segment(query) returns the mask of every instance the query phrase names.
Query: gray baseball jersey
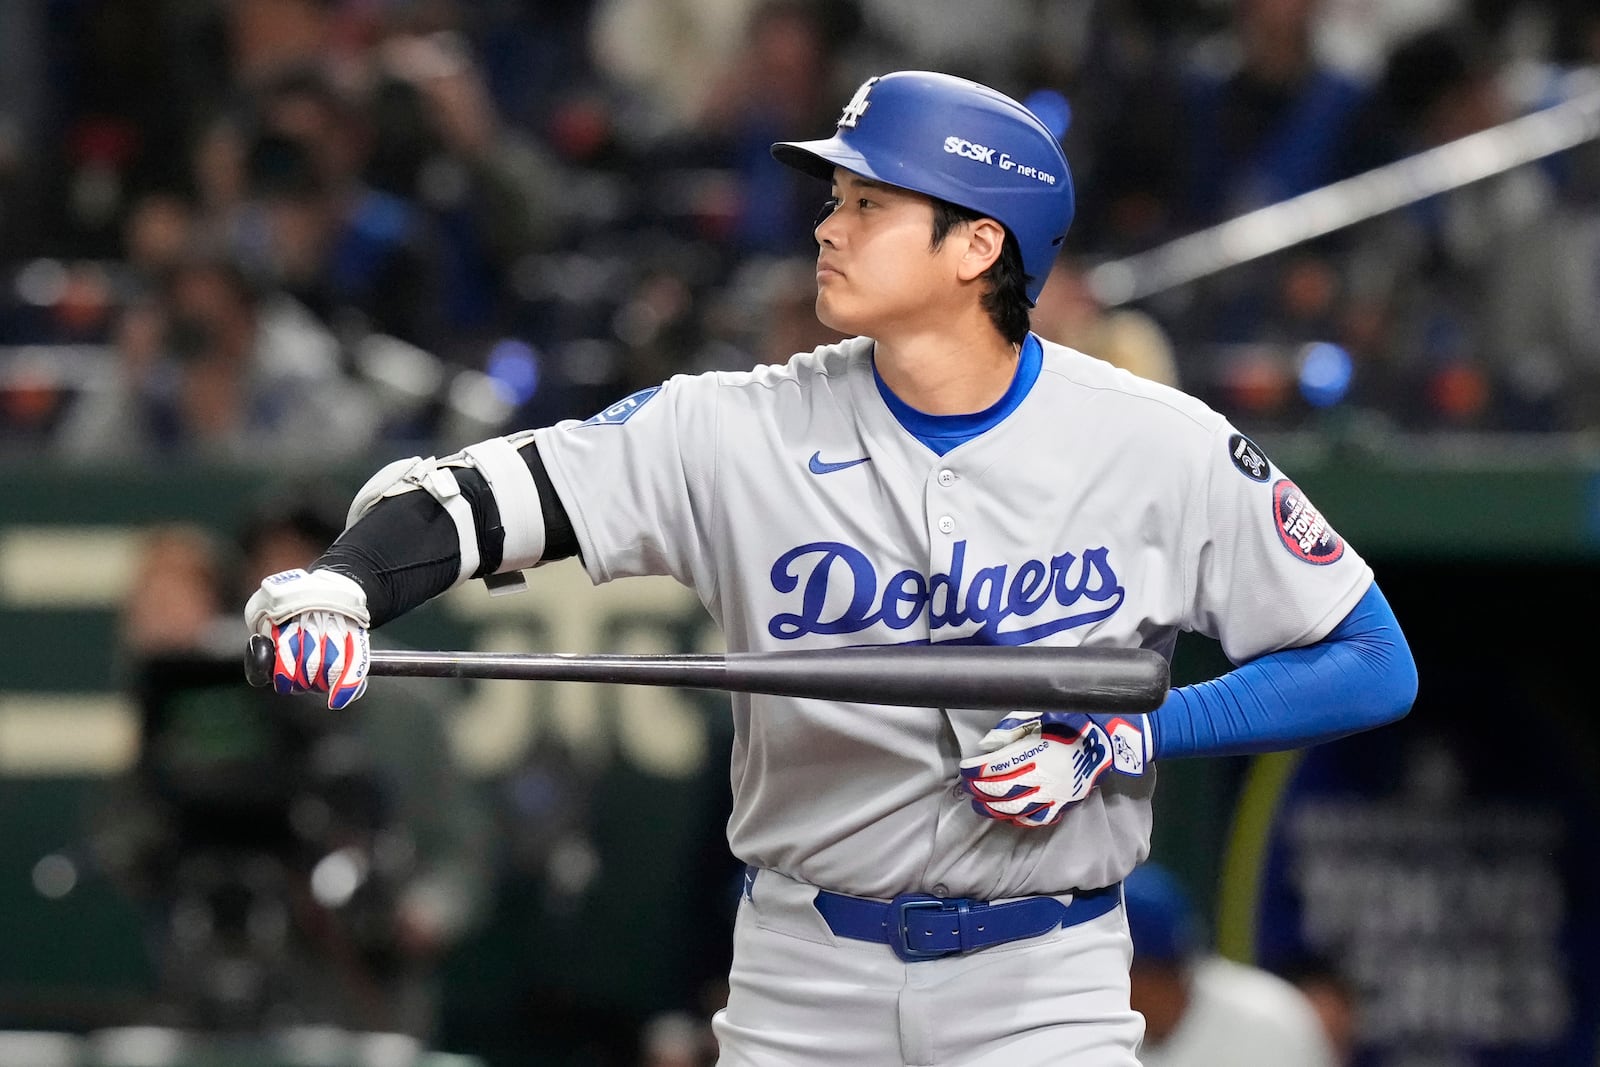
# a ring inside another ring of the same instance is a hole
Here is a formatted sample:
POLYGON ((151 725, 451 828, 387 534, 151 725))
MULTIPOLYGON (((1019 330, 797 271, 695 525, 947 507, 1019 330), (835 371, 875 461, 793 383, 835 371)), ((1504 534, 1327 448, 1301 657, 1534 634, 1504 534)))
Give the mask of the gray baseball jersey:
MULTIPOLYGON (((1327 526, 1303 494, 1221 416, 1196 399, 1046 341, 1038 382, 1000 424, 940 457, 900 426, 877 390, 870 339, 858 338, 747 372, 681 376, 628 398, 592 419, 540 429, 536 440, 576 531, 584 564, 595 583, 630 575, 670 574, 696 591, 734 651, 934 642, 1151 648, 1169 656, 1182 629, 1215 636, 1234 662, 1320 639, 1348 613, 1370 585, 1371 569, 1327 526)), ((1022 828, 976 815, 957 786, 959 759, 975 753, 997 714, 957 708, 902 708, 735 694, 730 845, 738 859, 834 891, 883 899, 910 891, 988 899, 1106 886, 1126 875, 1148 852, 1153 777, 1111 776, 1052 828, 1022 828)))

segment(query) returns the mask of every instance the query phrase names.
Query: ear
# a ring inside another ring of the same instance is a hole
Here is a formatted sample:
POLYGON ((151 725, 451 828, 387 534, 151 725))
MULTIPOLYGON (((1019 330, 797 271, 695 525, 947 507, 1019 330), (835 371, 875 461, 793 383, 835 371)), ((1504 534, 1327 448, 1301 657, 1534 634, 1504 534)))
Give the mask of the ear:
POLYGON ((966 246, 958 268, 958 274, 962 281, 972 281, 978 278, 998 260, 1003 249, 1005 237, 1004 227, 994 219, 981 218, 970 223, 965 234, 966 246))

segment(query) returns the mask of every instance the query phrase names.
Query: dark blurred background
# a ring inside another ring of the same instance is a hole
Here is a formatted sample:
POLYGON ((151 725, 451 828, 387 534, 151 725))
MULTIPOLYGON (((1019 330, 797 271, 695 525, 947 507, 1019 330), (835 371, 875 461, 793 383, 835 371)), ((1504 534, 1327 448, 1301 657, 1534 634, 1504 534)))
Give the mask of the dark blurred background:
MULTIPOLYGON (((1600 1024, 1591 842, 1600 760, 1583 662, 1600 569, 1600 9, 1589 0, 233 0, 3 0, 0 4, 0 891, 0 1064, 693 1064, 710 1062, 705 1020, 721 998, 738 872, 721 839, 728 804, 726 703, 711 695, 508 684, 375 687, 353 717, 259 703, 236 683, 239 605, 260 575, 310 560, 341 527, 347 498, 378 463, 593 412, 668 375, 773 362, 834 338, 813 319, 810 222, 825 191, 767 158, 771 140, 827 134, 841 104, 868 75, 915 66, 968 75, 1025 100, 1062 135, 1078 188, 1078 216, 1033 320, 1037 332, 1203 397, 1261 443, 1374 566, 1418 653, 1423 689, 1390 778, 1355 744, 1265 761, 1207 760, 1163 767, 1155 852, 1200 903, 1215 948, 1285 974, 1336 973, 1356 1010, 1348 1062, 1366 1067, 1591 1066, 1600 1024), (1303 829, 1330 805, 1364 828, 1416 803, 1457 815, 1401 848, 1378 830, 1335 843, 1303 829), (1548 921, 1494 926, 1470 906, 1504 870, 1535 871, 1548 921), (1349 900, 1431 900, 1430 920, 1326 920, 1328 865, 1362 875, 1349 900), (1465 835, 1461 823, 1506 814, 1539 848, 1465 835)), ((672 583, 630 582, 593 592, 576 569, 552 567, 523 598, 454 593, 384 631, 384 640, 424 647, 663 651, 716 647, 709 619, 672 583)), ((1182 646, 1180 682, 1226 669, 1214 645, 1182 646)))

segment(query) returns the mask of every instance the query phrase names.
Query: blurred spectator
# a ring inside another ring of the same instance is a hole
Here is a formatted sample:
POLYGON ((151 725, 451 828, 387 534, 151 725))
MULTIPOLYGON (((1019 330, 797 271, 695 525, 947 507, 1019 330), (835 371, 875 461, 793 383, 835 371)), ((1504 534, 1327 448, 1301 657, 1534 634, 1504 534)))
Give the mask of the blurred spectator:
POLYGON ((732 238, 742 250, 783 254, 813 248, 812 231, 818 208, 825 195, 816 181, 787 167, 771 167, 770 145, 798 128, 825 137, 837 118, 834 107, 841 88, 835 84, 836 50, 842 36, 829 21, 828 6, 799 0, 764 0, 752 12, 743 33, 743 47, 710 78, 711 91, 697 119, 697 132, 710 143, 714 153, 725 158, 737 181, 737 203, 732 238))
POLYGON ((186 252, 196 244, 196 223, 190 203, 173 193, 153 192, 141 196, 134 204, 127 217, 123 237, 124 259, 142 288, 156 285, 179 266, 186 252))
POLYGON ((290 297, 259 288, 237 265, 215 256, 191 255, 169 273, 158 303, 136 305, 124 315, 118 366, 110 370, 104 383, 80 397, 56 436, 60 452, 73 458, 122 459, 168 454, 247 460, 266 454, 293 455, 333 462, 362 454, 372 446, 377 430, 369 399, 341 373, 337 346, 332 336, 290 297))
POLYGON ((1074 177, 1079 205, 1065 247, 1108 255, 1145 249, 1167 234, 1180 171, 1173 156, 1183 137, 1179 75, 1187 56, 1178 43, 1193 4, 1078 3, 1073 0, 1046 0, 1029 37, 1023 72, 1028 84, 1061 93, 1070 105, 1062 143, 1074 177))
POLYGON ((42 120, 48 87, 41 68, 44 34, 43 5, 35 2, 17 2, 0 6, 0 135, 6 151, 0 158, 13 163, 18 147, 33 143, 42 120))
POLYGON ((225 13, 228 56, 234 81, 247 89, 262 85, 285 73, 313 63, 330 62, 343 66, 351 61, 350 53, 364 42, 348 39, 358 20, 356 12, 375 5, 343 3, 338 0, 232 0, 221 7, 225 13))
POLYGON ((759 0, 597 0, 591 28, 591 49, 597 67, 610 83, 625 92, 638 105, 628 110, 637 116, 635 133, 647 138, 662 137, 687 131, 711 103, 716 82, 706 73, 730 68, 744 45, 745 28, 759 0))
POLYGON ((1311 190, 1348 174, 1348 137, 1366 93, 1360 84, 1322 63, 1313 49, 1312 28, 1319 0, 1237 0, 1231 34, 1202 51, 1185 87, 1187 172, 1179 216, 1186 229, 1195 229, 1311 190))
POLYGON ((695 367, 708 370, 746 370, 758 363, 783 364, 793 355, 844 339, 840 334, 821 324, 816 318, 816 261, 814 256, 778 258, 756 257, 742 265, 722 290, 707 313, 705 345, 696 356, 695 367))
POLYGON ((0 6, 0 247, 18 251, 35 249, 33 229, 37 222, 38 167, 23 164, 35 156, 43 129, 49 86, 43 75, 44 30, 41 3, 16 2, 0 6))
POLYGON ((962 0, 861 0, 866 26, 896 54, 896 68, 939 70, 980 81, 1000 89, 1015 91, 1016 58, 1025 53, 1036 30, 1034 4, 975 4, 962 0))
POLYGON ((156 529, 149 540, 121 619, 122 656, 143 712, 140 758, 101 820, 94 839, 102 864, 149 909, 163 1020, 182 1027, 241 1031, 317 1024, 427 1038, 435 1022, 438 962, 484 915, 489 875, 487 814, 455 763, 444 727, 449 708, 427 687, 375 681, 369 707, 335 715, 315 700, 270 708, 236 681, 242 631, 232 604, 267 573, 310 562, 342 527, 341 508, 314 491, 287 498, 270 498, 246 518, 231 550, 192 527, 156 529))
POLYGON ((257 129, 247 155, 250 192, 264 206, 259 246, 250 250, 271 278, 321 319, 347 345, 368 333, 380 332, 436 352, 442 341, 437 238, 424 213, 407 199, 372 188, 363 178, 374 138, 372 115, 319 68, 305 67, 282 73, 256 92, 257 129))
POLYGON ((1143 312, 1132 308, 1105 308, 1095 296, 1080 262, 1062 257, 1057 262, 1032 315, 1032 330, 1043 337, 1096 357, 1147 379, 1176 387, 1178 383, 1178 368, 1168 336, 1156 320, 1143 312))
POLYGON ((1463 17, 1470 0, 1322 0, 1315 21, 1314 40, 1317 51, 1331 66, 1363 82, 1370 82, 1380 76, 1389 53, 1400 42, 1416 34, 1463 17))
POLYGON ((1357 992, 1351 982, 1330 961, 1309 957, 1283 970, 1282 975, 1305 994, 1319 1018, 1335 1056, 1335 1062, 1342 1067, 1353 1063, 1359 1028, 1357 992))
POLYGON ((716 1063, 715 1050, 716 1042, 708 1022, 684 1012, 667 1012, 654 1017, 647 1022, 642 1037, 642 1055, 640 1067, 711 1067, 716 1063))
POLYGON ((230 560, 218 538, 201 526, 174 524, 152 530, 144 542, 132 583, 134 591, 124 606, 119 622, 119 644, 121 652, 136 659, 197 650, 232 652, 238 643, 237 627, 227 623, 230 560))
POLYGON ((439 32, 426 35, 398 35, 385 40, 377 51, 378 81, 373 93, 374 146, 365 173, 374 189, 415 203, 432 216, 440 257, 440 312, 447 341, 462 362, 478 362, 467 342, 486 348, 493 332, 507 320, 508 279, 525 256, 549 249, 557 236, 565 178, 552 155, 501 121, 480 69, 459 34, 439 32))
POLYGON ((512 3, 457 5, 450 9, 460 24, 450 27, 468 34, 496 106, 509 125, 527 131, 544 131, 553 114, 574 92, 592 90, 599 81, 590 47, 592 23, 597 0, 542 0, 538 4, 512 3))
POLYGON ((46 53, 56 127, 42 144, 48 165, 56 174, 45 209, 50 256, 109 257, 116 254, 126 213, 135 197, 150 190, 181 188, 186 178, 185 148, 193 125, 226 96, 232 78, 223 41, 222 5, 189 3, 185 0, 84 0, 46 5, 50 34, 46 53))
MULTIPOLYGON (((1100 154, 1113 155, 1125 135, 1138 147, 1137 159, 1155 167, 1156 177, 1133 177, 1134 194, 1120 193, 1110 222, 1118 231, 1143 233, 1149 240, 1191 232, 1316 189, 1354 172, 1352 145, 1368 92, 1362 84, 1324 63, 1314 48, 1313 31, 1320 0, 1242 0, 1231 6, 1228 28, 1184 52, 1182 76, 1155 75, 1151 87, 1133 92, 1139 105, 1128 121, 1112 124, 1100 154), (1132 119, 1151 123, 1154 132, 1128 130, 1132 119)), ((1318 263, 1328 250, 1308 245, 1294 250, 1292 273, 1280 261, 1257 260, 1228 268, 1164 298, 1159 307, 1166 325, 1189 345, 1319 340, 1325 333, 1300 334, 1308 315, 1327 317, 1333 305, 1306 306, 1303 297, 1318 290, 1299 282, 1338 276, 1333 267, 1318 263)), ((1213 372, 1189 375, 1195 387, 1213 372)), ((1126 173, 1131 163, 1116 164, 1117 174, 1126 173)))
POLYGON ((683 368, 688 362, 699 328, 695 291, 680 274, 669 267, 654 267, 643 273, 619 305, 613 318, 612 331, 624 345, 623 378, 619 392, 624 394, 656 384, 683 368))
MULTIPOLYGON (((1571 429, 1600 425, 1596 386, 1600 378, 1600 343, 1596 342, 1597 228, 1595 210, 1559 203, 1544 169, 1528 165, 1440 195, 1362 225, 1345 268, 1351 299, 1347 333, 1358 362, 1357 395, 1416 426, 1474 429, 1571 429)), ((1452 27, 1425 33, 1401 45, 1391 57, 1380 95, 1396 154, 1420 152, 1480 131, 1513 117, 1494 47, 1467 27, 1452 27)))
POLYGON ((31 345, 91 345, 104 343, 112 332, 117 308, 123 296, 120 264, 113 260, 63 260, 52 257, 41 257, 22 264, 10 279, 11 285, 0 290, 0 343, 31 345))
POLYGON ((1145 1038, 1139 1054, 1143 1067, 1284 1067, 1334 1067, 1335 1061, 1318 1017, 1304 995, 1286 981, 1266 971, 1207 953, 1190 899, 1171 871, 1147 861, 1124 880, 1124 899, 1134 952, 1130 973, 1132 1007, 1145 1017, 1145 1038))
POLYGON ((1559 63, 1575 67, 1594 67, 1600 64, 1600 11, 1588 0, 1557 0, 1552 37, 1553 58, 1559 63))
POLYGON ((209 118, 195 130, 188 157, 189 182, 193 195, 198 240, 220 247, 249 247, 253 224, 260 225, 252 218, 250 160, 250 136, 243 116, 232 111, 225 111, 209 118))

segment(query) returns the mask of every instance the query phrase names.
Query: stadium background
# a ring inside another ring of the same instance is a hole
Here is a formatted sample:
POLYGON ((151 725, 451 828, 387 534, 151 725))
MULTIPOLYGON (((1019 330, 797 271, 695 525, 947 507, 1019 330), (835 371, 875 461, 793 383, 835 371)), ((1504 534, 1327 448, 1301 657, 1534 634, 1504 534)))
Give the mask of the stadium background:
MULTIPOLYGON (((1585 665, 1600 562, 1600 169, 1595 141, 1128 305, 1097 298, 1093 269, 1600 86, 1600 21, 1589 5, 1481 0, 1075 3, 395 0, 13 0, 0 6, 0 963, 0 1031, 93 1037, 190 1022, 203 996, 162 968, 173 947, 112 845, 147 729, 128 608, 157 536, 188 528, 231 564, 243 524, 299 487, 345 498, 377 462, 592 411, 671 372, 745 366, 827 340, 809 316, 808 222, 819 195, 765 162, 770 139, 824 129, 864 73, 916 65, 967 73, 1018 95, 1064 124, 1081 210, 1038 329, 1199 393, 1260 441, 1372 562, 1418 653, 1423 695, 1404 729, 1456 755, 1445 807, 1510 813, 1533 853, 1498 838, 1375 859, 1341 839, 1339 856, 1374 872, 1366 898, 1430 893, 1464 914, 1486 871, 1540 868, 1548 923, 1369 919, 1389 955, 1475 1012, 1543 1021, 1489 1028, 1421 999, 1367 1034, 1362 1065, 1594 1064, 1600 994, 1592 861, 1600 744, 1585 665), (1536 979, 1459 987, 1467 962, 1536 979)), ((477 872, 471 919, 434 960, 428 1045, 492 1064, 638 1063, 714 1005, 726 951, 735 869, 721 842, 728 729, 715 695, 489 683, 438 695, 474 849, 441 853, 477 872)), ((1309 761, 1200 760, 1163 766, 1155 851, 1196 895, 1222 950, 1274 966, 1307 948, 1296 869, 1316 869, 1318 843, 1291 835, 1296 798, 1327 790, 1380 812, 1398 784, 1354 773, 1369 752, 1335 744, 1309 761)), ((622 583, 593 594, 575 568, 556 567, 529 596, 501 600, 462 590, 396 624, 389 639, 421 647, 661 651, 715 646, 699 607, 671 583, 622 583)), ((1359 973, 1368 999, 1396 997, 1349 930, 1312 947, 1359 973)), ((1212 645, 1183 645, 1180 682, 1226 666, 1212 645)), ((265 995, 235 1000, 241 1019, 269 1009, 265 995)))

